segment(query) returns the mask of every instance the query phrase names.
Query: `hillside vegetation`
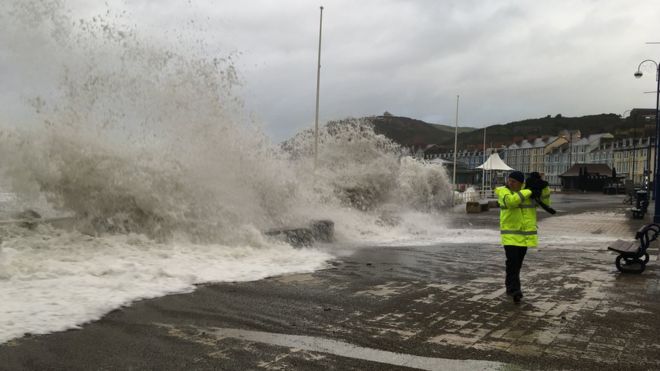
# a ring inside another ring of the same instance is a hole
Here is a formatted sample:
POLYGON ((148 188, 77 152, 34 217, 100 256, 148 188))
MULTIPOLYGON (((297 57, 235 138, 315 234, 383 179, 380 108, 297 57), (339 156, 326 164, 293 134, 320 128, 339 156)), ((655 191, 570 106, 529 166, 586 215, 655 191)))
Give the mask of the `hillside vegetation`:
MULTIPOLYGON (((548 116, 541 118, 528 119, 487 127, 487 146, 493 146, 510 145, 512 142, 546 136, 556 136, 563 130, 580 130, 582 136, 607 132, 613 134, 617 137, 638 136, 647 136, 654 135, 655 122, 638 116, 633 116, 623 119, 618 114, 598 114, 579 117, 548 116)), ((446 148, 453 148, 454 138, 454 127, 449 125, 434 124, 406 117, 395 116, 386 113, 382 116, 374 116, 364 118, 374 124, 375 132, 384 135, 403 146, 421 146, 429 144, 436 144, 446 148)), ((483 144, 483 130, 472 127, 459 127, 458 141, 461 148, 480 148, 483 144)))

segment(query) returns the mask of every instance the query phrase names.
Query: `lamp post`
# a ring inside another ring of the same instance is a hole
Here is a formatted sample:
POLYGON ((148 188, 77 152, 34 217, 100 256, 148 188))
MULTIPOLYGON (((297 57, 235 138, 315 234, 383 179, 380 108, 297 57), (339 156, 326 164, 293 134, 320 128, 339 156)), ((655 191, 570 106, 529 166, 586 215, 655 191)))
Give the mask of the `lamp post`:
POLYGON ((656 93, 656 110, 655 117, 656 121, 655 144, 656 151, 655 154, 655 167, 653 177, 653 196, 655 200, 655 204, 653 220, 654 223, 660 223, 660 197, 657 197, 660 187, 659 165, 660 165, 658 154, 659 154, 658 148, 660 147, 660 112, 659 108, 660 104, 660 65, 655 61, 647 59, 641 62, 640 63, 637 70, 633 75, 637 78, 641 78, 643 74, 640 69, 642 65, 647 62, 650 62, 654 64, 656 68, 656 78, 657 82, 656 93))

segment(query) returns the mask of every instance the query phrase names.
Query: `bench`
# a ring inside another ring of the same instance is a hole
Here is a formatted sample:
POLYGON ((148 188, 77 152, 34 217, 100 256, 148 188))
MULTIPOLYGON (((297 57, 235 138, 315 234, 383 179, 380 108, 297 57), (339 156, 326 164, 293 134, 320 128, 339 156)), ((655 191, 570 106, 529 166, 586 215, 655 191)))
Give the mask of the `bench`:
POLYGON ((649 260, 649 256, 647 250, 650 244, 657 239, 660 233, 660 225, 656 224, 648 224, 643 226, 636 232, 635 241, 628 241, 618 240, 611 244, 607 249, 619 253, 615 261, 615 264, 618 270, 623 273, 642 273, 645 269, 645 267, 649 260))

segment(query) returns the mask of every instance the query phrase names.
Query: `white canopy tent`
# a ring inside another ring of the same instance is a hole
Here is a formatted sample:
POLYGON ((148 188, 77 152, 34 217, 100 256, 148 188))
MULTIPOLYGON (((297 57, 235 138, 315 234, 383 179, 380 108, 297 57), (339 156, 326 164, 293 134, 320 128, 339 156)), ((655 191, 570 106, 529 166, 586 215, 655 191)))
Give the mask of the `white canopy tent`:
POLYGON ((508 171, 515 170, 510 167, 501 159, 497 153, 492 153, 489 157, 483 164, 476 167, 484 170, 491 170, 508 171))
POLYGON ((493 197, 490 190, 485 190, 485 181, 486 171, 510 171, 514 169, 509 166, 499 157, 498 153, 492 153, 486 161, 481 165, 476 168, 482 169, 482 188, 480 194, 481 198, 493 197))

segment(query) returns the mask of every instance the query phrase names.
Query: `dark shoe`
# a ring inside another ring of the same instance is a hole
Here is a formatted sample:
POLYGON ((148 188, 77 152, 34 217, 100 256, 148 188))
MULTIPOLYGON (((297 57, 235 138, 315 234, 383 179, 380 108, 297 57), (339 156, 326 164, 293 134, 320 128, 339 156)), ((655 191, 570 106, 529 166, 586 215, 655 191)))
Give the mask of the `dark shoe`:
POLYGON ((522 297, 525 295, 523 295, 521 290, 515 290, 517 289, 509 290, 507 288, 506 293, 506 295, 509 296, 513 296, 517 293, 519 293, 522 297))
POLYGON ((522 292, 518 291, 511 296, 513 296, 513 300, 515 303, 519 303, 521 300, 523 296, 522 292))

